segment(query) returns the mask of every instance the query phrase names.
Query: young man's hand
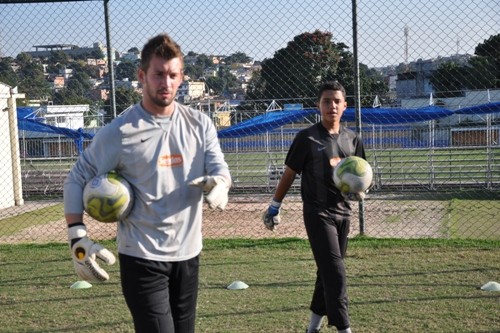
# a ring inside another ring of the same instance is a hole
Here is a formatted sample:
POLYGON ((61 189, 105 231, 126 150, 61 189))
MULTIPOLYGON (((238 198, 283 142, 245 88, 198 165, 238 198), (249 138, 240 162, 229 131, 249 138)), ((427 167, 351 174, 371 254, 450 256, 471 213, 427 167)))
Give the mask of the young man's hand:
POLYGON ((274 230, 281 221, 281 219, 279 215, 280 211, 281 203, 273 199, 270 204, 267 210, 264 212, 263 217, 263 221, 266 228, 272 231, 274 231, 274 230))

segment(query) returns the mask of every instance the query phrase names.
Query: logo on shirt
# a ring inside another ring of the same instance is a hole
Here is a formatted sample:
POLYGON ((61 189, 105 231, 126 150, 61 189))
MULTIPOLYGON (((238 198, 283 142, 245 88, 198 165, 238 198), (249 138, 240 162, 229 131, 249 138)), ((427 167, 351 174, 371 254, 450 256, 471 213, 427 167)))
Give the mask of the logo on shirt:
POLYGON ((178 154, 173 154, 175 155, 166 155, 160 156, 158 161, 158 165, 162 167, 175 167, 183 165, 183 159, 182 155, 178 154))

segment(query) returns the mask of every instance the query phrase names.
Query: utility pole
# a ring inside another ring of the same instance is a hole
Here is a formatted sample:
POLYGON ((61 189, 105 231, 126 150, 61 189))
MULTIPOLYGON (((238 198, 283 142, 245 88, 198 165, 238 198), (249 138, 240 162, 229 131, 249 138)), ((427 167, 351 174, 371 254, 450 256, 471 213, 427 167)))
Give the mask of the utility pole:
POLYGON ((409 36, 409 27, 407 26, 405 26, 404 30, 405 42, 404 57, 404 61, 407 66, 408 64, 408 56, 409 50, 408 52, 409 36))

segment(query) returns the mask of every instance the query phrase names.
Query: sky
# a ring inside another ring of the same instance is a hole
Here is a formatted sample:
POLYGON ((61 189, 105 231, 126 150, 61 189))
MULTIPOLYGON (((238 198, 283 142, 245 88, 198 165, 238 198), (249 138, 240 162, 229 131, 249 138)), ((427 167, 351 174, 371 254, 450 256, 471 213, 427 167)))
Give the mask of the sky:
MULTIPOLYGON (((270 58, 297 35, 318 29, 332 32, 335 42, 343 42, 353 51, 352 0, 295 0, 287 1, 265 0, 240 1, 218 0, 154 0, 148 1, 126 0, 109 0, 111 46, 122 52, 134 47, 142 48, 147 39, 160 32, 167 32, 179 43, 185 53, 192 51, 205 54, 228 55, 241 51, 256 60, 270 58)), ((500 33, 500 2, 496 0, 468 0, 464 1, 448 0, 357 0, 358 42, 359 61, 371 67, 394 65, 404 62, 459 54, 473 54, 476 46, 491 36, 500 33), (404 32, 406 26, 408 31, 407 39, 404 32)), ((90 1, 23 4, 0 4, 0 55, 14 57, 22 51, 34 51, 33 45, 52 44, 73 44, 81 46, 90 46, 95 42, 106 44, 104 17, 104 6, 102 1, 90 1)))

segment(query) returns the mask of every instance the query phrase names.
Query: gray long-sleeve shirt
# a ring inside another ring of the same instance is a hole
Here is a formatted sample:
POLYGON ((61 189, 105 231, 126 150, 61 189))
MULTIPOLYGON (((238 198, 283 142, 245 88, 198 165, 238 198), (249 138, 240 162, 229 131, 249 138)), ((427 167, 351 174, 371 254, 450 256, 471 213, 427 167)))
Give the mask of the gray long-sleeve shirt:
POLYGON ((209 117, 198 111, 177 103, 172 117, 155 117, 144 110, 141 105, 137 104, 106 126, 100 129, 89 146, 82 154, 68 175, 64 187, 65 214, 80 214, 83 210, 83 202, 82 195, 84 186, 93 177, 116 169, 133 187, 135 196, 133 209, 126 218, 118 223, 118 253, 146 259, 161 261, 179 261, 189 259, 199 254, 202 248, 202 188, 187 185, 195 178, 206 175, 220 175, 230 179, 229 170, 220 147, 215 127, 209 117))

